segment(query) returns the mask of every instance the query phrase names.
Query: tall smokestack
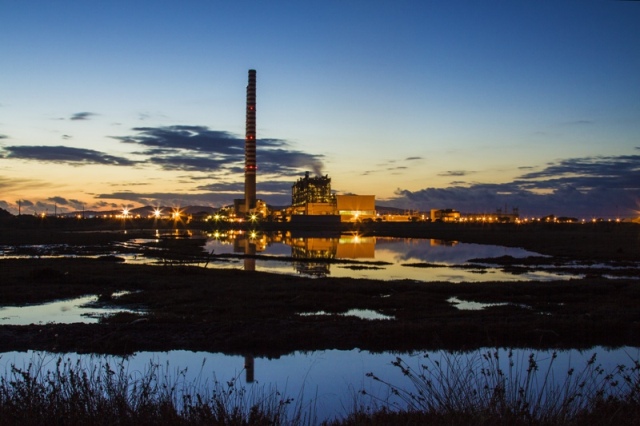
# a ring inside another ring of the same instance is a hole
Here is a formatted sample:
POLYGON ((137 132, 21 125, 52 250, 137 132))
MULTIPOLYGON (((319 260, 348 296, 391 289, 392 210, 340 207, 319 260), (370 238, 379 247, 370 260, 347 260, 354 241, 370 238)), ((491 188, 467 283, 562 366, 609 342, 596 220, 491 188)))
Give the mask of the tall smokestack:
POLYGON ((257 168, 256 161, 256 71, 251 69, 248 73, 247 98, 246 105, 246 126, 245 149, 245 212, 249 213, 249 210, 255 208, 256 202, 256 172, 257 168))

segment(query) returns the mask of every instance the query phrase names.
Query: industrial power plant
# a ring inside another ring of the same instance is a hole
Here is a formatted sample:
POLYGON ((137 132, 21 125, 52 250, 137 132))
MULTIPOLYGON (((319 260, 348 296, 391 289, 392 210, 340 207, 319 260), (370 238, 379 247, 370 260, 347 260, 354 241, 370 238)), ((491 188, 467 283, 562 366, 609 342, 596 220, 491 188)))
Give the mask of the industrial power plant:
MULTIPOLYGON (((375 197, 371 195, 362 196, 354 195, 334 195, 331 190, 331 179, 327 176, 321 176, 311 177, 307 171, 305 176, 293 184, 291 207, 278 214, 285 220, 289 221, 296 217, 301 221, 303 216, 308 220, 324 216, 323 220, 348 221, 354 220, 371 219, 375 218, 375 197)), ((256 70, 250 69, 248 73, 248 82, 246 90, 246 123, 245 146, 244 189, 244 198, 234 200, 234 206, 235 214, 240 217, 255 214, 265 216, 270 213, 266 211, 266 204, 262 201, 257 199, 256 186, 257 167, 256 144, 256 70)))
MULTIPOLYGON (((465 219, 458 211, 451 209, 434 209, 428 214, 377 214, 374 195, 339 195, 332 192, 331 179, 328 175, 320 176, 310 176, 309 172, 292 184, 291 203, 289 207, 276 211, 269 211, 265 202, 257 198, 256 188, 257 166, 256 144, 257 140, 256 129, 256 94, 257 72, 251 68, 248 72, 248 83, 246 89, 246 114, 244 188, 244 198, 234 200, 233 214, 238 218, 255 217, 269 218, 285 222, 327 224, 345 222, 378 221, 398 222, 423 220, 440 221, 461 221, 465 219)), ((509 221, 518 221, 518 212, 516 208, 512 213, 498 211, 501 217, 509 221)), ((475 214, 473 220, 485 218, 485 214, 475 214)))

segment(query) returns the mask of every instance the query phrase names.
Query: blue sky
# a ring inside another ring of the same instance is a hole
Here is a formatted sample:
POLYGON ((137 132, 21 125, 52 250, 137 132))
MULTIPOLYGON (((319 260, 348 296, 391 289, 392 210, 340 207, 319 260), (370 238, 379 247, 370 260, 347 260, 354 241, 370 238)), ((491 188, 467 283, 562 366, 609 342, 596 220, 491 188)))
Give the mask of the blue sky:
POLYGON ((0 0, 0 207, 16 213, 18 199, 26 212, 65 211, 147 205, 222 205, 242 196, 245 89, 248 69, 257 69, 258 197, 280 206, 290 203, 291 185, 307 171, 330 175, 335 192, 375 195, 378 204, 414 209, 452 208, 467 212, 488 212, 518 206, 522 215, 569 215, 589 218, 638 216, 640 203, 640 1, 333 1, 311 2, 275 1, 30 1, 0 0))

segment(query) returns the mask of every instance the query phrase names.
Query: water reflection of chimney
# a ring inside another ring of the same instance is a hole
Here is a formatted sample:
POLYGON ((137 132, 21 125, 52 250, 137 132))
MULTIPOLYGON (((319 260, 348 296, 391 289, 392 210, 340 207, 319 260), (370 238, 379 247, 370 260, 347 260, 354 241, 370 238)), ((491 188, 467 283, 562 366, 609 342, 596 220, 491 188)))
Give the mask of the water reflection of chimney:
POLYGON ((245 245, 245 255, 251 257, 244 257, 244 271, 255 271, 255 263, 256 265, 255 259, 256 249, 256 244, 247 238, 245 245))
POLYGON ((245 235, 237 235, 233 240, 233 247, 234 252, 239 253, 244 253, 244 271, 255 271, 255 259, 254 257, 257 251, 257 246, 254 240, 250 239, 249 235, 243 234, 245 235))
POLYGON ((246 383, 253 383, 254 381, 254 356, 252 355, 245 355, 244 358, 244 365, 246 377, 246 383))

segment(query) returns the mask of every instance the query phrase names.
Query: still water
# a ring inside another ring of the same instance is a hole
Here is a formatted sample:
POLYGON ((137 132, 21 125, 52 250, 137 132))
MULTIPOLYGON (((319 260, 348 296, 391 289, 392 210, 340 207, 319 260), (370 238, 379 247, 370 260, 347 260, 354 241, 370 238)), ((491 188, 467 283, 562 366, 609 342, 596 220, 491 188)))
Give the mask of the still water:
POLYGON ((202 352, 177 351, 163 352, 141 352, 126 358, 107 356, 68 354, 61 355, 42 352, 10 352, 0 354, 0 375, 9 376, 12 366, 27 368, 30 364, 41 373, 55 369, 56 361, 61 357, 74 365, 78 362, 86 371, 92 371, 92 366, 110 364, 114 370, 120 365, 133 380, 148 376, 151 364, 157 366, 159 381, 177 385, 178 392, 198 392, 208 396, 216 386, 227 387, 229 382, 253 396, 268 395, 277 390, 285 397, 291 397, 304 411, 316 413, 317 421, 345 416, 357 407, 379 407, 385 403, 395 407, 406 407, 405 401, 390 392, 389 386, 366 375, 372 373, 383 381, 416 395, 417 389, 393 362, 399 357, 416 373, 421 372, 434 379, 435 387, 452 387, 451 383, 444 382, 444 376, 460 379, 463 386, 471 385, 481 388, 488 381, 479 373, 483 369, 494 372, 499 368, 505 373, 507 382, 522 386, 531 360, 535 361, 538 370, 531 378, 534 385, 529 385, 535 394, 554 389, 543 387, 543 382, 554 387, 567 384, 570 368, 576 369, 572 377, 582 377, 590 382, 602 381, 603 374, 593 374, 596 367, 601 367, 605 373, 614 372, 619 366, 632 367, 634 362, 640 358, 640 348, 625 347, 616 349, 597 347, 585 351, 573 350, 556 352, 543 351, 496 349, 488 348, 472 352, 456 353, 441 351, 405 353, 374 353, 356 350, 345 351, 333 350, 310 352, 298 352, 275 359, 202 352), (596 355, 595 362, 588 370, 589 359, 596 355), (427 372, 422 366, 427 366, 431 369, 427 372))
POLYGON ((293 258, 287 261, 266 259, 262 257, 233 262, 217 262, 218 257, 212 257, 211 267, 222 268, 240 268, 279 273, 318 276, 364 278, 385 280, 404 279, 423 281, 472 282, 568 279, 575 276, 544 270, 532 270, 522 273, 507 272, 497 267, 469 261, 473 259, 507 256, 522 258, 541 255, 524 249, 490 245, 472 244, 432 239, 373 237, 345 234, 335 237, 293 237, 287 234, 257 236, 243 235, 223 236, 208 238, 204 250, 215 255, 226 254, 262 255, 274 258, 293 258))
MULTIPOLYGON (((23 325, 53 323, 63 324, 80 323, 98 323, 102 317, 113 314, 117 312, 133 312, 128 310, 119 308, 118 309, 101 307, 98 303, 98 296, 85 296, 72 299, 58 300, 41 304, 22 306, 0 306, 0 325, 23 325)), ((116 299, 125 292, 113 293, 112 297, 116 299)))
POLYGON ((473 282, 504 281, 542 281, 573 278, 580 276, 550 267, 525 268, 515 271, 472 260, 508 256, 518 259, 541 255, 519 248, 419 238, 400 238, 365 236, 354 234, 338 234, 330 236, 297 236, 286 233, 204 232, 200 231, 161 232, 157 229, 153 238, 133 238, 126 242, 103 247, 86 247, 62 245, 0 247, 0 258, 6 257, 116 256, 128 263, 147 264, 170 262, 187 262, 210 268, 230 268, 317 277, 344 277, 386 280, 404 279, 420 281, 473 282))

